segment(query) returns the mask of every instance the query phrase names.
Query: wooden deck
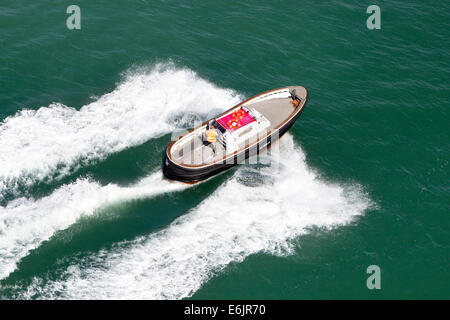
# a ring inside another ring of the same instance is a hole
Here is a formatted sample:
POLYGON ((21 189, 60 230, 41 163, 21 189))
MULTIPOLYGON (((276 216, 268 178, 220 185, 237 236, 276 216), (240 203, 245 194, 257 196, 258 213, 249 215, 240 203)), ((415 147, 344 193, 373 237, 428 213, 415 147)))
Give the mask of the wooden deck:
MULTIPOLYGON (((171 158, 176 162, 188 165, 200 165, 209 163, 223 158, 226 154, 226 150, 219 141, 215 141, 216 152, 214 153, 213 148, 203 142, 203 135, 207 128, 203 126, 192 132, 193 136, 184 143, 180 140, 176 150, 171 154, 171 158)), ((295 109, 291 103, 291 99, 287 97, 278 97, 270 98, 260 100, 256 99, 248 101, 242 105, 250 110, 254 109, 270 121, 269 131, 276 128, 292 115, 295 109)), ((306 90, 302 87, 289 87, 289 89, 296 88, 296 94, 301 98, 306 97, 306 90)), ((249 141, 250 144, 256 141, 249 141)))

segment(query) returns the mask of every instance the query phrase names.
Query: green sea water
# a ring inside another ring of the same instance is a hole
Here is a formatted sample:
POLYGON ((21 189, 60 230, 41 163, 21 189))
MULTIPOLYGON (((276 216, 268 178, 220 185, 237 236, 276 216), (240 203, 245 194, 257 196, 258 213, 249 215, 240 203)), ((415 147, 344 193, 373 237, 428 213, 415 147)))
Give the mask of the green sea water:
POLYGON ((17 1, 0 3, 0 299, 450 299, 450 190, 449 186, 450 114, 450 3, 446 1, 152 1, 148 0, 76 1, 81 11, 81 30, 68 30, 66 9, 73 1, 17 1), (279 144, 280 157, 267 153, 275 165, 241 165, 195 186, 172 183, 161 177, 162 157, 174 131, 189 128, 198 120, 205 120, 255 94, 287 85, 305 85, 310 95, 305 111, 279 144), (366 7, 374 4, 381 8, 381 30, 368 30, 366 7), (381 289, 367 289, 368 266, 377 264, 381 271, 381 289))

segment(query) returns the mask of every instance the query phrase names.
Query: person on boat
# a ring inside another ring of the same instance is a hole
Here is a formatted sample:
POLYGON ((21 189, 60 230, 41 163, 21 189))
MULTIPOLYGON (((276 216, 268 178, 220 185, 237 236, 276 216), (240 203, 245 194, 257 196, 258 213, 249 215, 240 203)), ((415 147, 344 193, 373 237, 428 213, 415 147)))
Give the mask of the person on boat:
POLYGON ((216 139, 216 131, 213 124, 211 124, 209 129, 206 132, 206 140, 208 144, 212 147, 214 154, 216 153, 216 149, 215 145, 216 139))
POLYGON ((299 99, 296 97, 292 99, 291 102, 292 106, 295 108, 297 108, 300 102, 300 99, 299 99))

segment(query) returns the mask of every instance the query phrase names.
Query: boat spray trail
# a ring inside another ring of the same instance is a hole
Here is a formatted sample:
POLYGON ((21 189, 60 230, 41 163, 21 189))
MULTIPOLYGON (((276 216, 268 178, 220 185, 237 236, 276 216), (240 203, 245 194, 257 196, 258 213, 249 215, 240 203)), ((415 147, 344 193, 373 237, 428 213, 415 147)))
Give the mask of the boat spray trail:
POLYGON ((276 165, 244 166, 237 170, 234 176, 190 212, 176 220, 164 230, 126 242, 119 243, 110 250, 103 250, 94 255, 73 262, 58 280, 35 278, 21 298, 109 299, 179 299, 191 296, 207 281, 231 263, 241 262, 250 255, 261 252, 278 255, 289 255, 293 250, 290 240, 308 232, 310 227, 331 228, 349 223, 371 206, 371 202, 358 185, 345 186, 320 180, 314 172, 307 167, 304 153, 294 142, 292 136, 286 135, 280 142, 280 156, 274 158, 276 165))
POLYGON ((25 195, 18 190, 26 189, 37 182, 51 182, 75 172, 81 167, 97 162, 111 154, 171 132, 177 128, 186 126, 186 122, 192 121, 192 114, 205 118, 212 112, 230 107, 242 99, 235 92, 217 87, 196 75, 194 71, 184 68, 178 68, 169 63, 155 65, 151 70, 146 68, 132 69, 126 73, 123 80, 113 92, 104 95, 79 110, 59 103, 55 103, 37 110, 22 110, 15 115, 5 119, 0 125, 0 202, 7 194, 14 197, 25 195))
POLYGON ((162 174, 159 170, 130 187, 121 187, 115 184, 110 184, 103 186, 87 179, 79 179, 75 182, 64 186, 56 190, 49 196, 37 200, 22 198, 16 199, 4 207, 0 207, 0 279, 5 278, 16 269, 16 264, 33 249, 37 248, 43 241, 50 239, 56 231, 66 229, 81 217, 91 215, 104 206, 132 199, 150 197, 165 193, 185 189, 188 185, 163 179, 162 174))

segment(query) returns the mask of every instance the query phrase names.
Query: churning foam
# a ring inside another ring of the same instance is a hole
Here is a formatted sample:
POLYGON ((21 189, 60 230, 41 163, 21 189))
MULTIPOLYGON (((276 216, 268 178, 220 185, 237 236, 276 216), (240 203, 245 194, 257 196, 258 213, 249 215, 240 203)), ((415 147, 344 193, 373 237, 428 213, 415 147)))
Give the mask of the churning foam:
POLYGON ((29 186, 39 181, 49 181, 60 178, 76 170, 81 166, 103 158, 110 154, 173 131, 179 121, 184 121, 183 116, 197 114, 204 119, 212 112, 226 109, 239 102, 241 98, 230 90, 218 88, 209 82, 200 78, 191 70, 176 67, 167 63, 158 65, 150 70, 140 70, 129 72, 122 83, 112 92, 104 95, 96 101, 84 106, 79 110, 57 103, 35 110, 22 110, 14 116, 6 118, 0 125, 0 201, 6 193, 15 194, 18 189, 29 186))
POLYGON ((130 242, 119 243, 114 249, 104 251, 71 265, 59 281, 36 278, 23 295, 23 298, 110 299, 178 299, 190 296, 215 274, 231 263, 243 261, 249 255, 262 252, 278 255, 290 254, 291 250, 290 240, 306 232, 310 226, 329 228, 351 222, 354 217, 363 213, 370 205, 368 198, 356 187, 345 187, 319 180, 316 174, 307 168, 302 150, 295 145, 291 136, 287 135, 280 142, 281 158, 276 170, 271 166, 255 167, 243 166, 236 171, 235 175, 189 213, 177 219, 165 229, 130 242))
POLYGON ((7 277, 16 267, 16 263, 22 258, 27 255, 29 251, 36 248, 44 241, 49 239, 56 231, 65 229, 75 222, 82 216, 92 215, 98 209, 105 205, 136 198, 142 198, 182 189, 188 185, 177 182, 172 182, 162 178, 162 172, 156 172, 130 187, 120 187, 114 184, 103 186, 85 179, 79 179, 74 183, 62 186, 50 195, 36 201, 23 198, 16 199, 4 207, 0 207, 0 279, 7 277))

